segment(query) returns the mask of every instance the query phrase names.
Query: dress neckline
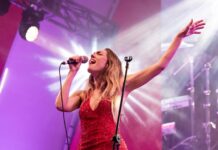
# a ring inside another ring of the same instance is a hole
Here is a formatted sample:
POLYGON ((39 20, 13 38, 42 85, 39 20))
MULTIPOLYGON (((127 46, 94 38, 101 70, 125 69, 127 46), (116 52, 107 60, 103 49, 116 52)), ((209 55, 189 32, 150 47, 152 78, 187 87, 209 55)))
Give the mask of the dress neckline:
POLYGON ((106 101, 111 102, 109 100, 103 99, 99 101, 96 107, 96 108, 93 109, 91 106, 91 102, 89 97, 88 99, 88 105, 91 111, 94 112, 98 109, 100 104, 102 101, 106 101))

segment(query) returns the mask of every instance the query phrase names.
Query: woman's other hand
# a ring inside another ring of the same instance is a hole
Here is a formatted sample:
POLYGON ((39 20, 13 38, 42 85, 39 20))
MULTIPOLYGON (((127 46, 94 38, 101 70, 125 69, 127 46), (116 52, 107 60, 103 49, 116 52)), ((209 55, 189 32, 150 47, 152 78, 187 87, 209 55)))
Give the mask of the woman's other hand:
POLYGON ((193 34, 201 34, 200 30, 204 28, 205 24, 206 23, 202 20, 199 20, 195 22, 194 22, 192 18, 191 20, 185 28, 178 33, 178 37, 184 38, 185 37, 189 36, 193 34))

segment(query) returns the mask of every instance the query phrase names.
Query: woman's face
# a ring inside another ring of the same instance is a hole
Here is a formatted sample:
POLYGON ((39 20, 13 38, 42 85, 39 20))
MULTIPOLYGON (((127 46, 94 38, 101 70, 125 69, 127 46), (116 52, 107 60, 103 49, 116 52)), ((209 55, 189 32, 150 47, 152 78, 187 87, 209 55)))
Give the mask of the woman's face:
POLYGON ((91 59, 89 61, 88 72, 95 76, 97 76, 102 70, 103 72, 103 70, 107 64, 108 59, 107 58, 107 51, 105 50, 102 50, 94 52, 91 56, 91 59))

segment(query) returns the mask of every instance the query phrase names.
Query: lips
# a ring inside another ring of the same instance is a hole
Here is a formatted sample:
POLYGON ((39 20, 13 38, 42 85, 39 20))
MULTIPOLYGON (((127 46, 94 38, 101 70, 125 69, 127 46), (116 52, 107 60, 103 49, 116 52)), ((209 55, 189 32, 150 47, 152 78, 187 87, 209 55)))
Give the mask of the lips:
POLYGON ((95 64, 96 62, 96 60, 92 59, 90 59, 89 62, 89 64, 95 64))

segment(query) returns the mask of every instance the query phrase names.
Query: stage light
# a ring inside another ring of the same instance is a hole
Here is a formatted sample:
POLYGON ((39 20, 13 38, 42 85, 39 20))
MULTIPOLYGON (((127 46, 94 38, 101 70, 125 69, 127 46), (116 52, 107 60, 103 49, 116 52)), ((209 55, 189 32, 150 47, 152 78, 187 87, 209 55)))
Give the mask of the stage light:
POLYGON ((30 7, 23 11, 22 16, 22 18, 19 29, 20 36, 24 39, 28 41, 33 41, 37 39, 39 31, 40 26, 39 22, 43 20, 44 16, 44 13, 41 11, 37 10, 37 7, 30 6, 30 7))

